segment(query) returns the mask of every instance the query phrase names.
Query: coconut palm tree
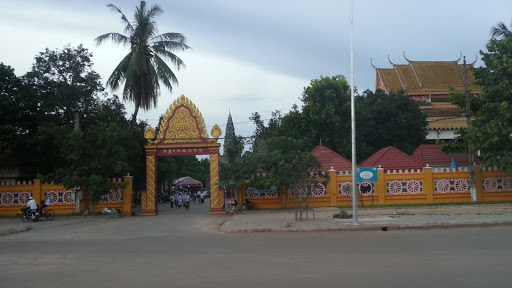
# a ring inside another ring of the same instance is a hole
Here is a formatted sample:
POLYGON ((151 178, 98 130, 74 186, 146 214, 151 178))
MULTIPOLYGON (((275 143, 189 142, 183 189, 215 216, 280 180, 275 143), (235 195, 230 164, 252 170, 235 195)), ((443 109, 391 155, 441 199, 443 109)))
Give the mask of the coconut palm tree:
POLYGON ((135 123, 139 108, 148 110, 157 105, 157 100, 160 93, 160 81, 172 92, 173 85, 178 85, 178 80, 170 67, 166 64, 165 60, 169 60, 178 70, 185 66, 183 61, 172 52, 179 50, 183 51, 190 48, 186 43, 186 37, 180 33, 166 33, 158 35, 156 18, 164 13, 157 4, 148 9, 145 1, 141 1, 140 5, 136 7, 133 20, 130 22, 120 9, 111 3, 107 5, 113 12, 121 15, 122 22, 125 26, 124 31, 127 35, 113 32, 104 34, 95 39, 97 45, 101 45, 105 41, 110 40, 115 44, 130 45, 130 50, 113 71, 107 81, 107 86, 116 91, 124 82, 123 99, 134 102, 135 110, 131 122, 132 128, 135 123))
MULTIPOLYGON (((507 38, 512 36, 512 30, 511 30, 502 22, 498 22, 497 25, 492 27, 491 30, 491 35, 493 38, 500 39, 507 38)), ((511 26, 512 28, 512 24, 511 22, 511 26)))

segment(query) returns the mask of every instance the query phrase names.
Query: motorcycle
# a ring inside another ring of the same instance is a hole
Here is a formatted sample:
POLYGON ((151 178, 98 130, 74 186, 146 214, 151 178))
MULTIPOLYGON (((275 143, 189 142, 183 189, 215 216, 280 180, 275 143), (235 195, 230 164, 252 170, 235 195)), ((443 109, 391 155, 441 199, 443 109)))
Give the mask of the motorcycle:
POLYGON ((28 208, 24 207, 26 208, 21 208, 22 214, 18 214, 23 222, 27 222, 27 221, 31 220, 34 222, 35 222, 39 221, 40 215, 40 214, 36 208, 36 210, 32 210, 28 218, 26 216, 26 209, 28 208))
POLYGON ((185 201, 184 203, 184 207, 186 208, 187 211, 190 207, 190 201, 185 201))

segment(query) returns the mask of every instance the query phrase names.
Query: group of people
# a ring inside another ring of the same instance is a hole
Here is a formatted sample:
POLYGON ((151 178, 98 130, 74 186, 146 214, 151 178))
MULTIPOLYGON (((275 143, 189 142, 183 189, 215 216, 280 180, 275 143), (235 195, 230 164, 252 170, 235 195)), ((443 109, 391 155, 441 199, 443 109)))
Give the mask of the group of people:
POLYGON ((200 191, 196 191, 198 192, 176 192, 171 194, 169 198, 170 200, 170 207, 172 208, 174 207, 179 208, 192 202, 195 204, 204 204, 205 194, 200 191))
POLYGON ((37 212, 42 213, 43 209, 48 206, 50 205, 50 196, 49 198, 46 194, 43 199, 40 202, 40 206, 38 206, 36 202, 31 195, 29 198, 29 200, 27 203, 27 207, 25 211, 25 217, 29 219, 32 212, 32 211, 36 211, 37 212))

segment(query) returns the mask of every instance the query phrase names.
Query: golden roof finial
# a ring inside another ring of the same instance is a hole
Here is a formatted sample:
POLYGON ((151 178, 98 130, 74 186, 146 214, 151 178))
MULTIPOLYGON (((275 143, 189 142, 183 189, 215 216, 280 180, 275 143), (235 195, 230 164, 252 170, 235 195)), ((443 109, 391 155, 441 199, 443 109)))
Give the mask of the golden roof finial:
POLYGON ((149 141, 149 140, 153 140, 155 137, 155 133, 154 129, 150 126, 148 126, 145 130, 144 134, 144 138, 149 141))
POLYGON ((371 59, 370 57, 370 62, 372 67, 376 70, 379 69, 373 65, 372 57, 371 59))
POLYGON ((478 59, 478 54, 475 54, 475 61, 469 64, 473 66, 477 61, 478 59))
POLYGON ((396 65, 390 60, 390 56, 388 53, 388 60, 390 64, 394 67, 396 65))
POLYGON ((403 55, 406 60, 408 63, 413 62, 409 60, 406 56, 405 51, 403 51, 403 55))
POLYGON ((215 124, 211 131, 211 135, 217 140, 222 134, 222 130, 220 128, 217 124, 215 124))
POLYGON ((460 56, 456 61, 457 63, 461 60, 462 56, 462 51, 460 52, 460 56))

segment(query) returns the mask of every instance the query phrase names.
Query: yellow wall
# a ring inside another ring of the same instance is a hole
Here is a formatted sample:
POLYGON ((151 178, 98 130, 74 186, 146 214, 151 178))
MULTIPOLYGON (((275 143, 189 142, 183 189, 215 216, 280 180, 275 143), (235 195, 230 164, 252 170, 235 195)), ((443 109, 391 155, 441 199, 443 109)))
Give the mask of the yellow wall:
MULTIPOLYGON (((38 180, 36 180, 32 183, 14 185, 0 185, 0 197, 4 197, 0 201, 0 215, 15 215, 21 213, 21 208, 26 207, 26 202, 20 203, 21 197, 28 201, 28 196, 32 196, 38 205, 45 192, 54 191, 60 193, 60 197, 64 197, 63 193, 68 192, 66 188, 58 185, 48 184, 43 184, 38 180), (2 203, 10 203, 12 199, 12 204, 2 205, 2 203)), ((120 203, 110 203, 98 204, 93 207, 94 212, 104 209, 105 207, 119 209, 127 215, 131 216, 132 212, 132 176, 125 176, 123 181, 128 181, 128 185, 123 191, 123 201, 120 203)), ((62 202, 50 204, 50 209, 54 210, 57 214, 70 214, 76 211, 75 201, 70 201, 74 203, 66 204, 62 202)), ((85 196, 81 206, 81 211, 88 207, 88 206, 85 196)), ((66 193, 66 196, 70 196, 70 193, 66 193)))
MULTIPOLYGON (((471 198, 469 189, 465 192, 441 193, 436 193, 436 181, 443 180, 447 180, 450 184, 451 189, 455 189, 453 182, 460 181, 469 179, 469 172, 462 171, 452 172, 433 172, 431 167, 426 167, 421 171, 415 171, 415 173, 395 173, 378 169, 378 176, 379 181, 374 183, 374 194, 362 196, 358 194, 358 205, 363 206, 412 204, 457 203, 471 202, 471 198), (400 193, 395 195, 388 193, 388 185, 394 181, 405 183, 420 181, 421 185, 421 193, 417 194, 400 193)), ((352 200, 350 196, 340 195, 339 190, 339 184, 353 181, 351 175, 337 175, 336 171, 329 171, 330 180, 326 187, 327 192, 325 196, 319 197, 311 197, 309 201, 309 205, 315 207, 342 206, 352 206, 352 200)), ((511 174, 506 174, 499 171, 482 171, 476 167, 475 174, 477 197, 478 202, 512 201, 512 186, 506 190, 502 188, 496 191, 485 191, 485 180, 491 178, 498 179, 502 179, 506 178, 510 180, 511 174)), ((291 197, 291 193, 288 190, 289 197, 284 197, 283 192, 278 198, 264 199, 249 199, 255 204, 253 208, 260 209, 267 209, 285 207, 297 207, 298 198, 291 197), (287 198, 289 203, 285 203, 287 198)))

